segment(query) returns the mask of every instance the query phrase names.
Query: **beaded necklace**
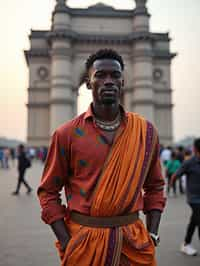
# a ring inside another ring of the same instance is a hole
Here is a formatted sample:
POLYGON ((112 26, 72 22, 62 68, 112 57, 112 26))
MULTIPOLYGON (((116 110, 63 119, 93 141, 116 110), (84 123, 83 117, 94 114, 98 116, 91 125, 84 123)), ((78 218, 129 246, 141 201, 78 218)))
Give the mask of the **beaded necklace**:
POLYGON ((97 126, 103 130, 108 131, 113 131, 117 129, 120 126, 121 118, 120 112, 115 119, 115 120, 107 122, 99 120, 100 119, 95 118, 95 122, 97 126))

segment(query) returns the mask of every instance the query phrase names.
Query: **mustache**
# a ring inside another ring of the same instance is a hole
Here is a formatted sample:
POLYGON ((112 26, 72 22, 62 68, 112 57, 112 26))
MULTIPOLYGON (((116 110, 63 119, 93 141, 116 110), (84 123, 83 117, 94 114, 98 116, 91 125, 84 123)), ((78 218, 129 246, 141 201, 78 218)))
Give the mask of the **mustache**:
POLYGON ((103 86, 99 88, 100 93, 101 92, 111 90, 118 91, 121 89, 117 86, 115 85, 112 85, 108 86, 103 86))

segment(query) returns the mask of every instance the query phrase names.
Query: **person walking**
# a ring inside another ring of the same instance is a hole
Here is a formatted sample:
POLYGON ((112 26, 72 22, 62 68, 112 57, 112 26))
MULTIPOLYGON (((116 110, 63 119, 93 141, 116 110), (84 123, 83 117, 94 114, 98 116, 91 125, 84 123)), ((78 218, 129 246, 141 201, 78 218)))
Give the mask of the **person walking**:
POLYGON ((53 135, 48 153, 42 178, 38 190, 38 195, 42 210, 42 218, 44 222, 50 225, 57 238, 56 246, 59 252, 62 266, 73 265, 80 266, 99 265, 141 265, 156 266, 155 247, 159 241, 158 231, 161 215, 165 205, 164 188, 164 179, 161 173, 158 136, 157 132, 153 125, 139 114, 126 112, 120 104, 120 100, 124 84, 124 78, 123 74, 124 64, 122 57, 115 51, 110 49, 102 49, 91 55, 86 62, 86 81, 87 87, 92 93, 93 100, 87 111, 58 128, 53 135), (68 208, 61 203, 60 192, 64 186, 68 208), (146 227, 139 217, 140 210, 146 214, 146 227))
POLYGON ((32 189, 25 179, 25 173, 28 167, 29 168, 31 165, 30 161, 26 156, 24 146, 23 144, 20 144, 18 148, 18 175, 19 173, 18 180, 16 189, 13 193, 12 191, 12 195, 19 195, 21 184, 23 183, 24 185, 27 189, 27 194, 30 194, 32 190, 32 189))
POLYGON ((173 175, 177 170, 178 169, 180 168, 181 164, 179 160, 177 158, 176 152, 174 151, 172 151, 171 155, 171 159, 168 161, 167 162, 165 168, 166 166, 166 176, 168 181, 167 190, 168 195, 170 195, 170 193, 171 187, 172 187, 174 195, 175 197, 176 195, 176 179, 174 179, 171 183, 171 179, 173 175))
POLYGON ((181 246, 181 252, 188 255, 192 256, 197 255, 197 250, 191 245, 192 239, 194 233, 196 228, 198 229, 198 233, 199 239, 200 241, 200 138, 196 138, 194 142, 194 156, 193 156, 188 160, 184 161, 180 168, 175 173, 172 178, 171 185, 174 180, 175 180, 185 174, 186 176, 186 189, 187 201, 191 209, 191 215, 189 223, 187 227, 186 233, 185 237, 184 242, 181 246))

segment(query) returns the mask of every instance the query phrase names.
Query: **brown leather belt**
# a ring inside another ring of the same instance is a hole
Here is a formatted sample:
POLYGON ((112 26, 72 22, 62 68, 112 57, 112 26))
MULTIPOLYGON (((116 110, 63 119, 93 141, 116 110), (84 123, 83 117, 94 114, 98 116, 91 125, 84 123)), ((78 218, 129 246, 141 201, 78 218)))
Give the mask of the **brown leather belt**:
POLYGON ((79 213, 75 211, 70 212, 70 216, 71 220, 78 224, 86 226, 99 228, 114 227, 118 227, 123 226, 134 223, 138 218, 139 220, 139 213, 137 212, 131 213, 127 215, 106 217, 99 217, 89 216, 79 213))

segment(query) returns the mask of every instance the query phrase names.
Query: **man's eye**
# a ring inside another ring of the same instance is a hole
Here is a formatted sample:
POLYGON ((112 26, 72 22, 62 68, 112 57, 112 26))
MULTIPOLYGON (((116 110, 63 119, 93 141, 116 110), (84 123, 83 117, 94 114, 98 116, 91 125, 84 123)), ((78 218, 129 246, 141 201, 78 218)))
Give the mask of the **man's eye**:
POLYGON ((113 78, 121 78, 121 73, 119 72, 115 72, 112 74, 113 78))
POLYGON ((104 77, 104 73, 102 72, 98 72, 94 75, 98 78, 100 78, 104 77))

